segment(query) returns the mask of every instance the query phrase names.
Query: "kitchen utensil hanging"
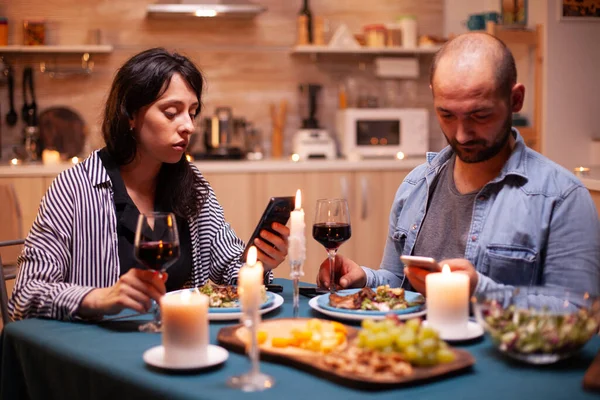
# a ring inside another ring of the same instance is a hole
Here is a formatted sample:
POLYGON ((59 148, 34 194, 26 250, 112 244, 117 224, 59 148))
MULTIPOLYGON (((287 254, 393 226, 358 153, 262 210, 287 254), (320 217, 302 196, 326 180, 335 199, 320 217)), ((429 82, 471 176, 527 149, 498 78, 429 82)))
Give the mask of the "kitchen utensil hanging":
POLYGON ((9 107, 9 110, 6 116, 6 122, 8 126, 13 126, 17 123, 18 119, 18 115, 15 109, 14 100, 14 74, 11 66, 8 66, 8 74, 7 78, 8 82, 9 107))
POLYGON ((37 126, 37 105, 35 99, 34 83, 33 72, 33 68, 29 66, 24 68, 23 73, 22 90, 23 88, 23 100, 22 117, 27 127, 28 126, 37 126), (31 98, 29 103, 28 98, 31 98))

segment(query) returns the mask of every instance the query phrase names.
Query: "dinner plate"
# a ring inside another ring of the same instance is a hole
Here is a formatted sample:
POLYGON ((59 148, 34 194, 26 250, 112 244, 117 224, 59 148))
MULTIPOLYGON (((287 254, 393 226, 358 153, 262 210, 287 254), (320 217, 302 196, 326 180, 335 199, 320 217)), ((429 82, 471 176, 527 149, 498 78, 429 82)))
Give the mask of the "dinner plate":
MULTIPOLYGON (((373 314, 361 313, 357 313, 350 310, 344 310, 350 312, 340 312, 340 309, 331 310, 320 307, 318 303, 318 297, 314 297, 309 302, 309 306, 313 309, 321 313, 335 318, 347 320, 360 321, 367 319, 378 320, 386 319, 386 313, 377 313, 373 314)), ((398 319, 403 320, 422 316, 426 314, 426 310, 422 308, 422 310, 410 313, 399 314, 395 313, 398 319)))
MULTIPOLYGON (((209 308, 209 317, 208 315, 210 321, 222 321, 240 319, 242 316, 242 311, 238 308, 239 311, 235 312, 213 312, 214 308, 209 308)), ((281 306, 284 302, 283 297, 275 293, 267 292, 273 297, 273 301, 268 305, 264 307, 259 310, 260 316, 274 310, 281 306)))
POLYGON ((220 346, 209 344, 207 350, 207 358, 203 360, 193 359, 180 363, 174 364, 167 363, 164 358, 164 347, 160 345, 151 348, 145 351, 143 355, 143 359, 147 364, 157 368, 173 370, 191 370, 207 368, 220 364, 226 361, 229 355, 228 351, 220 346))
MULTIPOLYGON (((209 307, 209 320, 229 320, 238 319, 242 316, 242 311, 240 307, 230 307, 226 308, 214 307, 209 307)), ((277 294, 268 291, 266 292, 267 300, 261 305, 261 309, 260 311, 261 315, 274 309, 282 305, 283 303, 283 298, 277 294)), ((195 288, 187 288, 167 293, 168 295, 175 294, 184 291, 195 291, 195 288)))
MULTIPOLYGON (((374 316, 372 315, 384 316, 390 313, 401 315, 402 314, 412 314, 416 312, 424 310, 425 306, 424 304, 403 309, 385 311, 363 310, 353 310, 333 307, 329 303, 329 293, 317 297, 317 303, 320 308, 330 311, 355 315, 374 316)), ((423 298, 420 293, 409 291, 405 291, 405 298, 408 303, 423 298)), ((363 289, 348 289, 337 291, 337 294, 341 296, 351 295, 362 290, 363 289)))

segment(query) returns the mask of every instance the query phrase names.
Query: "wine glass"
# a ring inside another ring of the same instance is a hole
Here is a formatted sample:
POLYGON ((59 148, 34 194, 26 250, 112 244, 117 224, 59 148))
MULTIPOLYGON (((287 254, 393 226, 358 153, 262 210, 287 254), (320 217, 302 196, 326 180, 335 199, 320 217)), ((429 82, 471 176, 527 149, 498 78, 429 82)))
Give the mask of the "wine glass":
POLYGON ((326 248, 328 255, 330 270, 330 293, 335 293, 335 257, 339 247, 343 243, 351 237, 351 232, 350 217, 348 205, 346 199, 318 199, 317 204, 316 213, 313 228, 313 238, 326 248))
MULTIPOLYGON (((152 212, 139 215, 136 229, 134 245, 134 256, 139 263, 147 269, 158 271, 160 274, 179 259, 180 251, 180 247, 176 219, 173 213, 163 212, 152 212)), ((154 320, 139 327, 139 330, 145 332, 161 332, 161 327, 160 310, 155 301, 153 299, 152 303, 154 320)))

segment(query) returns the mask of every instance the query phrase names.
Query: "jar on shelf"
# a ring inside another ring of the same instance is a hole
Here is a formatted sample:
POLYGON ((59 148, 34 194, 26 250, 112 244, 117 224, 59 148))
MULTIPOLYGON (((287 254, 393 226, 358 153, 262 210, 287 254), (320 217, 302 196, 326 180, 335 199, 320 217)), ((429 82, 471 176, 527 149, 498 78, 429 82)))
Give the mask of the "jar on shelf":
POLYGON ((402 47, 409 49, 413 49, 417 47, 418 40, 417 33, 417 21, 416 16, 412 15, 403 15, 398 18, 398 22, 401 27, 402 33, 402 47))
POLYGON ((46 25, 44 20, 25 20, 23 23, 23 45, 42 45, 46 44, 46 25))
POLYGON ((390 23, 386 25, 387 32, 386 45, 388 47, 398 47, 402 46, 402 28, 401 24, 397 23, 390 23))
POLYGON ((8 45, 8 21, 6 17, 0 17, 0 46, 4 46, 8 45))
POLYGON ((384 25, 378 24, 374 24, 372 25, 368 25, 364 27, 365 40, 367 47, 385 47, 386 41, 386 29, 384 25))

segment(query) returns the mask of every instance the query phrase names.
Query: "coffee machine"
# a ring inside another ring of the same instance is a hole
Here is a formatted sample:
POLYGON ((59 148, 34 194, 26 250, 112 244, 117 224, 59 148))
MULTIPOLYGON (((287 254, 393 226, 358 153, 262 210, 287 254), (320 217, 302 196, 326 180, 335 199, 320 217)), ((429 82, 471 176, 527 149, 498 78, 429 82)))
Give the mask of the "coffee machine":
POLYGON ((314 159, 316 158, 335 159, 337 154, 335 143, 327 131, 321 127, 317 115, 318 107, 317 100, 322 90, 321 84, 299 84, 300 100, 300 115, 302 119, 301 129, 296 132, 293 138, 293 152, 299 156, 300 160, 314 159))
POLYGON ((204 152, 196 153, 191 154, 197 159, 240 159, 245 156, 244 147, 246 120, 242 118, 233 118, 231 107, 217 107, 212 117, 206 118, 202 121, 202 127, 204 142, 204 152))

